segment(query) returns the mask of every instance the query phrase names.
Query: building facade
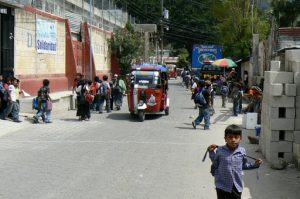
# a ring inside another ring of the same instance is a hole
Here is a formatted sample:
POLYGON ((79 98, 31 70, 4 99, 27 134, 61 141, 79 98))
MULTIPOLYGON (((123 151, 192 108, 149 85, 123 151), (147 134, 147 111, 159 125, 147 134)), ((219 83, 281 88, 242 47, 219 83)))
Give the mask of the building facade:
POLYGON ((127 21, 127 13, 116 9, 111 0, 101 0, 100 6, 92 5, 86 0, 0 0, 0 25, 1 29, 0 38, 0 73, 7 77, 14 76, 21 80, 21 88, 32 95, 36 95, 36 92, 42 83, 42 80, 46 78, 50 80, 52 92, 69 90, 72 86, 76 73, 82 73, 86 78, 91 79, 96 75, 100 76, 111 73, 111 63, 112 63, 107 41, 112 35, 112 30, 116 27, 123 27, 127 21))

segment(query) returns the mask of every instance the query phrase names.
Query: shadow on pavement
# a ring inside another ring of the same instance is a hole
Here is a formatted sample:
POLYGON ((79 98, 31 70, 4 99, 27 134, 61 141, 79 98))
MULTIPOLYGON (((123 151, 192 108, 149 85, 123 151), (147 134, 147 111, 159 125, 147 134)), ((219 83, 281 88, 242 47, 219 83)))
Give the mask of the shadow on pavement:
POLYGON ((191 127, 176 127, 174 128, 186 130, 191 130, 195 131, 195 130, 191 124, 191 127))
POLYGON ((181 109, 194 110, 198 110, 193 107, 181 107, 181 109))
POLYGON ((129 114, 131 113, 109 113, 109 115, 107 115, 108 120, 109 119, 116 120, 125 120, 134 122, 136 120, 129 114))
POLYGON ((223 112, 215 118, 214 117, 214 121, 212 121, 213 124, 217 123, 219 121, 224 122, 228 120, 232 115, 231 111, 229 110, 225 111, 221 111, 219 112, 223 112))
POLYGON ((63 118, 65 119, 60 119, 60 120, 68 122, 79 122, 79 119, 73 118, 63 118))

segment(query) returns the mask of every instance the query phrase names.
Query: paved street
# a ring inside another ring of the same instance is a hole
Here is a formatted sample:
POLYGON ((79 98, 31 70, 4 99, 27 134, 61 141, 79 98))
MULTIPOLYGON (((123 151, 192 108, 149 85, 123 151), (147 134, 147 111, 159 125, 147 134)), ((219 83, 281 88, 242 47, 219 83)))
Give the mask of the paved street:
MULTIPOLYGON (((110 114, 93 114, 90 122, 79 122, 75 116, 75 111, 70 111, 54 119, 54 124, 31 124, 27 121, 17 124, 10 122, 0 121, 1 128, 0 132, 0 198, 7 199, 70 199, 94 198, 109 199, 154 199, 195 198, 211 199, 216 198, 213 181, 209 172, 210 166, 210 161, 202 162, 202 158, 208 145, 212 143, 224 144, 224 128, 231 123, 241 124, 241 117, 232 117, 229 109, 220 109, 221 102, 218 96, 215 103, 216 113, 211 120, 213 124, 210 131, 204 131, 202 126, 195 130, 191 126, 192 119, 197 115, 197 110, 193 109, 190 93, 179 84, 179 80, 170 80, 170 89, 171 107, 169 116, 162 115, 148 116, 143 123, 129 117, 126 103, 121 111, 114 111, 110 114)), ((257 171, 245 171, 245 189, 242 198, 267 199, 294 199, 299 198, 300 190, 300 172, 292 168, 283 171, 271 170, 267 162, 257 171)), ((261 157, 260 153, 254 152, 258 149, 258 145, 250 145, 245 138, 244 143, 249 155, 256 157, 261 157)), ((245 131, 244 138, 248 135, 254 135, 252 131, 245 131)))

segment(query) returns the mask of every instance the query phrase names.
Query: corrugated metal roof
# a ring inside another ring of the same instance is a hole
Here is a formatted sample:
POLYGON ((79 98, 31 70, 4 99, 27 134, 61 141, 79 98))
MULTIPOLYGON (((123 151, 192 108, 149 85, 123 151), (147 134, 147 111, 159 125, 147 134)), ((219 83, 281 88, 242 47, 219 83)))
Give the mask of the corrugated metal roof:
POLYGON ((300 37, 300 27, 286 27, 282 28, 279 28, 279 36, 283 36, 300 37))

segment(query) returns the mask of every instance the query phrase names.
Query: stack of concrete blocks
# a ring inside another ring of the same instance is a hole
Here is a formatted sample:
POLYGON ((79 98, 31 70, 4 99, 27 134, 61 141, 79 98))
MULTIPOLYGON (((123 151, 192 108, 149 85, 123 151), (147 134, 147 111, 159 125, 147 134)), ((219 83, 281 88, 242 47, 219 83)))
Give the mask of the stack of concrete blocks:
POLYGON ((280 71, 280 61, 273 61, 271 64, 271 71, 266 71, 265 74, 264 88, 262 110, 262 135, 260 143, 262 151, 268 161, 273 165, 278 165, 278 161, 288 162, 292 162, 293 158, 293 139, 295 116, 295 100, 296 92, 295 85, 293 81, 293 73, 291 72, 280 71))
POLYGON ((293 162, 300 166, 300 50, 287 50, 285 56, 284 64, 279 61, 271 61, 271 71, 265 71, 265 77, 263 98, 262 111, 262 131, 260 145, 262 152, 271 165, 282 165, 285 163, 291 163, 293 162))
POLYGON ((286 51, 285 56, 285 69, 288 71, 292 71, 294 74, 294 82, 296 86, 295 110, 295 127, 294 131, 293 148, 293 156, 294 162, 299 169, 300 167, 300 51, 299 49, 297 50, 290 50, 286 51))

